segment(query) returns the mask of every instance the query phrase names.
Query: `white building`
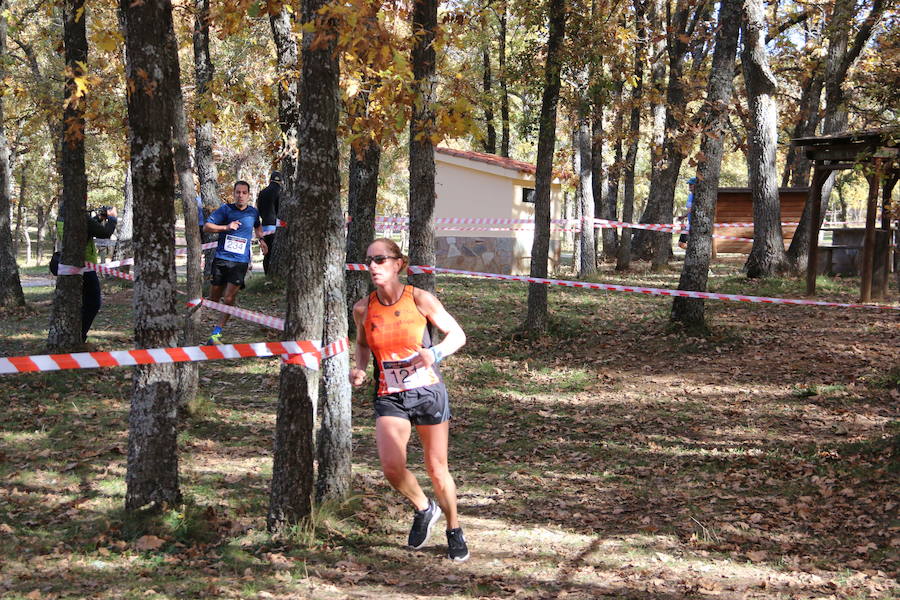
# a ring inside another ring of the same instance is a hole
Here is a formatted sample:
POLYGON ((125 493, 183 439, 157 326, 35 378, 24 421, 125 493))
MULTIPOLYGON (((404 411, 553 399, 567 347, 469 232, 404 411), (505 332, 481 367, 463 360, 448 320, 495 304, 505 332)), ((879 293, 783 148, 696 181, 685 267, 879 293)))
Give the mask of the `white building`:
MULTIPOLYGON (((507 219, 534 219, 533 195, 534 191, 535 165, 490 154, 444 148, 435 148, 436 186, 435 218, 473 217, 507 219)), ((533 227, 525 225, 519 230, 485 231, 444 231, 437 224, 436 237, 437 266, 485 272, 522 275, 529 273, 533 235, 533 227)), ((555 178, 551 185, 551 219, 561 218, 562 200, 561 182, 555 178)), ((559 262, 562 233, 551 228, 549 260, 548 267, 552 270, 559 262)), ((466 224, 458 227, 475 227, 466 224)))

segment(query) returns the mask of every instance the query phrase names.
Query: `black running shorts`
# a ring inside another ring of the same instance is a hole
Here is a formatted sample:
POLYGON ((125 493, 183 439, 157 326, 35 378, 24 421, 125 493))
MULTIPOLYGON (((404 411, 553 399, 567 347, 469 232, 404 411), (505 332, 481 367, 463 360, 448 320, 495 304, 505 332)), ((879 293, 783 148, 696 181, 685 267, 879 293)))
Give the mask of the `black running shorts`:
POLYGON ((416 388, 398 393, 375 397, 374 403, 375 417, 389 416, 407 419, 414 425, 436 425, 448 421, 451 416, 448 396, 446 386, 442 383, 416 388))
POLYGON ((231 261, 219 258, 215 258, 212 265, 211 274, 211 285, 216 286, 223 286, 228 283, 238 286, 243 290, 245 276, 248 269, 248 263, 231 261))

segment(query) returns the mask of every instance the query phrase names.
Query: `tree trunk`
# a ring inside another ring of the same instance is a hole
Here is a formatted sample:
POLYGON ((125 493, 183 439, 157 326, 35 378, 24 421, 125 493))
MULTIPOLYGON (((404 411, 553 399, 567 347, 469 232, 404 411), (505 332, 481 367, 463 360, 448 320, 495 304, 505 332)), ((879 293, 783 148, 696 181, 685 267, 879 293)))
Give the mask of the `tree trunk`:
POLYGON ((596 266, 595 240, 594 235, 594 205, 592 176, 591 129, 587 114, 583 113, 579 115, 576 137, 577 143, 576 151, 580 158, 579 162, 578 183, 579 192, 578 199, 580 203, 578 213, 581 220, 581 233, 579 237, 581 250, 578 276, 583 279, 595 275, 597 271, 596 266))
MULTIPOLYGON (((134 238, 136 279, 134 289, 135 341, 138 348, 171 347, 177 342, 176 293, 174 239, 175 229, 173 156, 172 151, 173 112, 172 89, 179 82, 173 78, 172 53, 167 45, 174 36, 171 3, 167 0, 158 0, 135 4, 130 0, 120 0, 120 10, 125 22, 126 76, 132 91, 128 96, 128 114, 132 171, 135 199, 135 220, 142 225, 136 229, 134 238)), ((161 509, 181 502, 178 475, 176 370, 173 363, 135 366, 129 426, 129 441, 125 510, 161 509)))
POLYGON ((133 183, 130 160, 126 165, 125 178, 123 189, 124 204, 117 222, 116 235, 117 240, 115 256, 116 260, 133 257, 133 226, 134 198, 133 183))
MULTIPOLYGON (((535 230, 531 254, 530 273, 532 277, 547 278, 548 268, 551 201, 552 164, 556 138, 556 122, 562 60, 562 47, 565 35, 566 13, 566 0, 550 0, 548 6, 549 34, 546 58, 544 86, 542 99, 535 180, 535 230)), ((547 306, 547 285, 530 282, 528 294, 528 306, 525 328, 527 332, 540 332, 546 329, 548 323, 547 306)))
MULTIPOLYGON (((170 91, 172 104, 174 164, 179 184, 187 250, 186 281, 186 294, 189 299, 199 298, 202 294, 201 243, 196 200, 197 192, 191 160, 189 136, 181 83, 181 73, 178 52, 178 42, 174 29, 167 39, 167 47, 171 86, 170 91)), ((182 412, 196 396, 199 376, 199 364, 195 362, 178 363, 176 369, 178 374, 177 391, 177 405, 182 412)), ((198 341, 197 334, 201 326, 201 314, 199 310, 186 311, 183 319, 179 344, 183 346, 195 345, 198 341)))
MULTIPOLYGON (((374 140, 366 140, 365 145, 361 150, 361 154, 351 148, 349 162, 348 195, 348 208, 350 219, 346 250, 346 263, 359 264, 364 261, 367 249, 374 239, 375 235, 374 221, 376 210, 379 166, 381 153, 381 148, 374 140)), ((352 316, 353 305, 369 293, 371 280, 367 271, 346 271, 348 325, 355 336, 355 326, 352 316)))
MULTIPOLYGON (((658 180, 665 164, 664 157, 664 144, 666 137, 667 109, 666 100, 666 43, 664 19, 666 12, 666 6, 664 0, 648 0, 649 9, 648 16, 651 40, 650 47, 650 76, 652 92, 651 116, 652 124, 650 140, 650 163, 651 167, 650 178, 651 183, 658 180)), ((631 230, 632 242, 631 255, 641 261, 651 259, 653 236, 649 230, 631 230)), ((658 196, 649 193, 639 223, 660 223, 658 200, 658 196)))
MULTIPOLYGON (((618 209, 618 200, 620 184, 622 176, 623 155, 622 134, 624 115, 621 102, 623 89, 623 83, 620 79, 618 83, 618 90, 613 102, 616 107, 616 116, 612 129, 615 133, 614 158, 613 163, 607 171, 608 181, 606 186, 606 195, 603 200, 604 204, 604 211, 609 220, 617 221, 618 209)), ((608 259, 618 255, 618 239, 617 230, 610 228, 610 235, 609 252, 604 251, 608 259)))
MULTIPOLYGON (((293 28, 293 12, 288 4, 284 4, 278 13, 270 14, 270 26, 277 53, 278 93, 278 117, 282 140, 280 154, 281 169, 283 176, 282 198, 292 196, 297 176, 298 155, 297 130, 299 103, 298 58, 297 42, 293 28)), ((289 262, 284 242, 285 234, 283 228, 278 228, 275 234, 269 271, 276 277, 283 279, 287 277, 287 266, 289 262)))
MULTIPOLYGON (((643 97, 643 78, 647 47, 647 27, 645 21, 645 0, 634 0, 635 28, 637 39, 634 51, 634 77, 635 83, 632 93, 628 136, 629 142, 623 166, 624 180, 622 220, 626 222, 632 222, 634 211, 635 173, 640 140, 641 108, 643 97)), ((632 228, 623 228, 618 247, 616 270, 621 271, 630 269, 632 228)))
MULTIPOLYGON (((563 219, 575 219, 581 225, 582 186, 579 181, 575 187, 574 197, 570 203, 567 191, 563 193, 562 211, 563 219)), ((576 120, 572 127, 571 151, 571 162, 572 172, 576 174, 581 173, 581 163, 582 157, 579 151, 579 124, 576 120)), ((581 232, 579 227, 579 231, 566 232, 564 236, 567 246, 570 242, 573 249, 573 268, 580 270, 582 259, 581 232)))
MULTIPOLYGON (((323 360, 321 397, 322 407, 321 424, 317 439, 318 468, 316 488, 316 498, 319 503, 328 500, 342 500, 350 493, 352 454, 351 390, 349 380, 349 352, 343 352, 335 356, 323 360)), ((330 212, 327 217, 327 231, 324 279, 324 322, 323 345, 348 338, 348 319, 345 283, 345 222, 337 192, 330 204, 330 212)))
POLYGON ((752 278, 767 277, 782 272, 787 265, 782 233, 780 204, 776 166, 777 120, 778 110, 776 96, 777 82, 769 66, 765 45, 766 23, 762 0, 745 0, 742 27, 744 41, 742 59, 751 125, 748 142, 748 182, 752 193, 754 216, 754 242, 746 264, 747 275, 752 278))
MULTIPOLYGON (((668 82, 666 92, 666 116, 661 168, 651 181, 647 207, 655 207, 657 223, 669 224, 673 222, 675 188, 686 153, 685 145, 681 139, 687 117, 687 98, 685 84, 684 66, 691 38, 690 26, 692 11, 704 11, 702 6, 693 6, 686 0, 679 0, 671 17, 671 28, 666 40, 668 60, 668 82)), ((652 270, 664 270, 672 253, 672 233, 667 231, 651 232, 652 270)))
MULTIPOLYGON (((605 200, 608 196, 608 169, 603 155, 606 143, 606 134, 604 126, 604 115, 605 109, 603 99, 600 94, 594 93, 591 136, 592 186, 592 195, 594 202, 594 214, 602 219, 611 220, 608 209, 609 207, 605 200)), ((616 243, 615 236, 615 229, 605 227, 600 229, 600 234, 603 256, 606 257, 616 243)))
POLYGON ((484 113, 486 136, 483 145, 486 153, 496 154, 496 130, 494 124, 494 120, 492 80, 491 57, 490 52, 491 48, 490 37, 490 24, 489 26, 486 14, 482 21, 482 32, 485 42, 485 44, 482 50, 484 113))
MULTIPOLYGON (((843 88, 848 71, 856 61, 871 36, 885 9, 884 0, 875 0, 869 13, 861 23, 851 44, 850 38, 851 30, 855 17, 855 4, 850 0, 838 0, 834 6, 828 29, 830 38, 825 71, 824 86, 826 102, 825 115, 823 121, 823 135, 838 133, 846 130, 848 121, 846 93, 843 88)), ((813 210, 808 199, 787 253, 787 258, 793 270, 798 273, 806 271, 810 243, 809 232, 813 210)), ((825 215, 834 180, 834 171, 825 182, 820 201, 821 205, 820 218, 825 215)))
MULTIPOLYGON (((409 159, 409 196, 408 211, 410 219, 409 237, 409 254, 412 265, 435 265, 435 247, 433 217, 435 198, 435 178, 434 147, 430 138, 434 121, 433 105, 437 86, 434 41, 437 29, 437 12, 438 0, 414 0, 412 27, 415 39, 412 51, 412 62, 416 101, 413 108, 410 124, 409 159)), ((409 280, 413 285, 431 292, 435 290, 435 276, 430 273, 409 275, 409 280)))
MULTIPOLYGON (((10 152, 4 126, 4 114, 3 97, 0 95, 0 308, 24 306, 25 302, 15 255, 9 219, 10 213, 11 185, 10 152)), ((6 73, 5 63, 8 0, 0 0, 0 81, 4 80, 6 73)))
MULTIPOLYGON (((285 330, 288 339, 305 340, 320 339, 323 331, 324 272, 327 260, 341 260, 337 253, 327 253, 340 195, 339 159, 337 133, 339 114, 339 70, 333 22, 321 20, 316 22, 315 32, 305 31, 302 45, 298 141, 303 150, 299 157, 297 182, 293 194, 285 198, 289 260, 290 267, 286 285, 288 303, 285 330)), ((319 379, 318 373, 298 364, 283 364, 281 374, 274 446, 273 470, 267 524, 270 531, 281 530, 311 514, 314 483, 314 428, 319 379)), ((303 23, 312 23, 325 0, 303 0, 303 23)), ((343 304, 332 313, 345 315, 343 304)))
MULTIPOLYGON (((195 20, 193 35, 193 44, 195 79, 195 143, 194 162, 199 183, 203 210, 206 217, 221 205, 218 187, 218 178, 217 169, 213 159, 213 126, 210 115, 216 110, 215 102, 210 89, 214 72, 209 49, 210 0, 194 0, 195 20)), ((209 275, 215 250, 211 249, 204 253, 205 259, 205 272, 209 275)), ((216 234, 206 234, 203 241, 215 241, 216 234)))
POLYGON ((36 209, 36 255, 38 264, 42 264, 44 255, 43 248, 43 233, 47 217, 43 206, 38 205, 36 209))
POLYGON ((507 9, 508 9, 506 0, 502 0, 498 9, 499 15, 499 40, 498 59, 499 81, 501 94, 500 98, 501 110, 501 134, 500 155, 508 158, 510 154, 510 118, 509 99, 506 66, 507 9))
MULTIPOLYGON (((820 113, 819 108, 824 80, 817 65, 802 86, 798 120, 793 131, 792 138, 806 137, 814 135, 820 120, 820 113)), ((788 149, 782 181, 782 186, 786 188, 788 184, 797 187, 807 187, 809 183, 810 171, 812 167, 811 163, 806 157, 803 151, 798 151, 792 144, 788 149)))
MULTIPOLYGON (((25 162, 20 169, 19 192, 18 199, 15 204, 15 212, 16 216, 15 223, 15 230, 13 235, 12 244, 13 256, 17 258, 20 250, 20 242, 24 240, 23 227, 25 219, 24 212, 24 208, 27 189, 27 178, 26 173, 29 169, 29 163, 25 162)), ((4 178, 4 181, 8 181, 11 187, 13 179, 13 165, 10 161, 9 170, 9 176, 4 178)), ((8 195, 11 202, 12 196, 12 191, 8 195)), ((8 153, 12 156, 12 151, 8 153)))
MULTIPOLYGON (((65 224, 64 228, 60 264, 76 267, 83 267, 86 245, 88 241, 85 216, 86 212, 87 182, 85 170, 85 154, 84 137, 85 127, 84 108, 85 100, 76 95, 76 86, 74 78, 84 76, 88 52, 84 0, 66 0, 63 7, 65 57, 67 66, 64 93, 66 100, 63 111, 63 142, 66 150, 62 153, 63 197, 61 210, 65 224)), ((49 352, 64 352, 73 350, 82 344, 82 275, 60 275, 57 280, 47 344, 49 352)))
MULTIPOLYGON (((700 113, 704 115, 700 153, 703 157, 698 168, 698 179, 691 211, 687 250, 678 289, 700 291, 706 291, 709 266, 712 250, 712 238, 716 199, 723 155, 728 112, 732 98, 736 50, 740 29, 742 0, 723 0, 719 13, 719 25, 711 70, 707 87, 706 102, 700 113)), ((671 319, 692 328, 701 328, 705 327, 704 299, 674 298, 671 319)))

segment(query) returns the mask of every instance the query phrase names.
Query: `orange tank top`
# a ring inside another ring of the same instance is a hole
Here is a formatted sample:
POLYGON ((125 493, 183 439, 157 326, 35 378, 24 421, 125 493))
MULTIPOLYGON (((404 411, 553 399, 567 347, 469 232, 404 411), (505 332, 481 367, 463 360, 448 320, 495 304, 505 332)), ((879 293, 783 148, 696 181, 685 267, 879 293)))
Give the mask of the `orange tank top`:
POLYGON ((407 285, 398 301, 390 305, 382 304, 375 291, 370 294, 364 324, 366 341, 374 356, 377 363, 379 385, 377 395, 382 396, 439 383, 439 376, 433 367, 415 369, 410 366, 408 360, 422 348, 431 346, 427 330, 427 320, 416 305, 413 294, 414 287, 407 285))

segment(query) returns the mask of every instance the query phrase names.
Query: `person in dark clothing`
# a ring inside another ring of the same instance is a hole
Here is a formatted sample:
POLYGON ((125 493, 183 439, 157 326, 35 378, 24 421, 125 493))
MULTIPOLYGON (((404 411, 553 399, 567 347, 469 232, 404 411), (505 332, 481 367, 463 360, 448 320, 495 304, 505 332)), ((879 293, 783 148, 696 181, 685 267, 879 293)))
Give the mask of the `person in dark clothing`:
MULTIPOLYGON (((85 263, 99 264, 99 255, 93 238, 109 239, 115 231, 117 224, 117 212, 115 207, 103 207, 94 214, 87 213, 87 225, 88 241, 85 251, 85 263)), ((82 341, 86 342, 87 336, 92 324, 102 305, 102 295, 100 283, 96 271, 90 270, 82 273, 83 286, 82 295, 82 341)), ((60 219, 57 223, 58 239, 63 240, 64 221, 60 219)))
POLYGON ((269 250, 263 259, 264 274, 269 274, 269 265, 273 247, 278 218, 280 195, 282 187, 282 174, 278 171, 273 171, 270 176, 270 182, 268 186, 261 190, 257 198, 256 207, 260 214, 264 239, 269 250))

